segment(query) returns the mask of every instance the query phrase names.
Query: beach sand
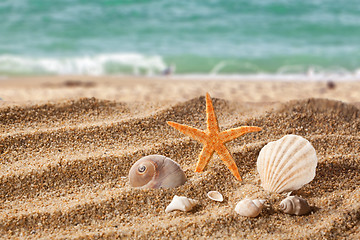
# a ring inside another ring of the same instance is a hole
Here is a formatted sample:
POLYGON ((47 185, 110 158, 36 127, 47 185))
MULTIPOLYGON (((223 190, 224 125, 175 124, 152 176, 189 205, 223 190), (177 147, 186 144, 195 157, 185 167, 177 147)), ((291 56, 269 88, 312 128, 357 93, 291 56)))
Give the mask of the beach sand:
POLYGON ((360 239, 360 82, 335 82, 335 86, 322 82, 303 82, 208 80, 194 81, 183 79, 121 77, 69 77, 18 78, 0 81, 0 187, 0 237, 4 239, 14 238, 53 239, 115 238, 130 239, 360 239), (288 215, 281 212, 278 204, 286 195, 266 192, 261 186, 260 178, 256 170, 256 160, 261 148, 270 141, 277 140, 287 134, 297 134, 309 140, 317 151, 318 163, 315 179, 291 194, 305 198, 313 208, 310 214, 303 216, 288 215), (226 144, 233 156, 243 181, 237 181, 215 153, 203 173, 194 173, 195 167, 202 145, 168 126, 165 121, 174 121, 202 129, 206 129, 205 92, 210 92, 221 130, 247 125, 263 127, 261 132, 247 134, 226 144), (132 164, 142 157, 151 154, 162 154, 180 163, 188 179, 184 185, 173 189, 139 189, 130 187, 127 175, 132 164), (245 198, 266 199, 266 206, 257 218, 240 217, 234 210, 236 203, 245 198), (164 212, 174 195, 184 196, 198 200, 199 204, 190 212, 164 212), (214 202, 207 198, 206 192, 216 190, 223 194, 225 202, 214 202))

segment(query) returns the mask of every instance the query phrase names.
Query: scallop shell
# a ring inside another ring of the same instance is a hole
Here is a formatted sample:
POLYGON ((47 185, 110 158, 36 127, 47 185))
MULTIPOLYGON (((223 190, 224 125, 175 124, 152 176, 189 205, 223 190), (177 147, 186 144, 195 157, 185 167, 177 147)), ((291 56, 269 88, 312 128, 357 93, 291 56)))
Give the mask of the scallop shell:
POLYGON ((295 196, 289 196, 282 201, 281 200, 280 206, 281 210, 285 213, 299 215, 303 215, 309 213, 311 210, 311 208, 305 199, 295 196))
POLYGON ((176 194, 170 204, 166 207, 165 212, 167 213, 176 210, 178 210, 186 212, 192 210, 192 208, 196 205, 198 201, 196 200, 181 196, 176 196, 176 194))
POLYGON ((260 175, 262 186, 265 190, 272 192, 281 193, 285 191, 297 190, 314 179, 316 170, 317 162, 316 151, 309 141, 297 135, 287 135, 276 141, 269 143, 262 148, 257 159, 257 170, 260 175))
POLYGON ((179 164, 167 157, 160 155, 149 155, 138 160, 130 169, 129 174, 130 186, 134 187, 151 188, 171 188, 179 186, 186 182, 186 177, 184 173, 179 164))
POLYGON ((257 199, 253 200, 247 199, 243 199, 245 200, 242 200, 238 203, 237 204, 235 208, 235 212, 236 212, 242 216, 251 217, 255 217, 259 215, 262 210, 263 209, 265 200, 261 200, 257 199))
POLYGON ((207 193, 207 196, 212 200, 221 202, 223 201, 223 197, 221 193, 217 191, 211 191, 207 193))

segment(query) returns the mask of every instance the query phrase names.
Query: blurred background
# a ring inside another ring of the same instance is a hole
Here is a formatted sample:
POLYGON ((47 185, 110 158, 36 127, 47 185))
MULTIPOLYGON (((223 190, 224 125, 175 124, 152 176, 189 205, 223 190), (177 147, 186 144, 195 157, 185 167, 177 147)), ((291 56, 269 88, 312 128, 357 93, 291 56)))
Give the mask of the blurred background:
POLYGON ((233 0, 185 1, 163 0, 152 1, 140 0, 69 0, 55 1, 33 0, 1 0, 0 5, 0 76, 79 75, 101 76, 106 75, 137 75, 148 76, 174 74, 178 76, 217 76, 256 77, 264 79, 281 78, 352 79, 360 78, 360 5, 358 0, 306 0, 300 1, 280 0, 259 0, 245 1, 233 0))

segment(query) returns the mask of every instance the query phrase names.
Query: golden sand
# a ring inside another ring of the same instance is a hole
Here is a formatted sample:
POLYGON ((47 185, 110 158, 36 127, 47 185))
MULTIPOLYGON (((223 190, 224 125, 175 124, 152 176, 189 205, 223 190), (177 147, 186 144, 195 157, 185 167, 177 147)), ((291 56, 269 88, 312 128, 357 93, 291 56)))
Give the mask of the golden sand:
POLYGON ((298 95, 288 97, 297 83, 264 83, 262 90, 254 86, 261 83, 228 82, 224 83, 214 81, 198 90, 188 82, 178 81, 184 89, 175 89, 173 81, 155 80, 143 85, 120 80, 111 80, 106 84, 92 80, 84 80, 69 85, 65 80, 47 81, 41 79, 29 86, 0 81, 0 143, 0 234, 1 238, 68 239, 100 238, 105 239, 123 238, 136 239, 215 239, 358 239, 360 235, 360 119, 358 82, 338 84, 335 89, 327 89, 325 83, 312 83, 312 97, 307 86, 298 85, 298 95), (261 148, 270 141, 276 140, 287 134, 298 134, 311 142, 316 150, 319 161, 315 179, 293 194, 307 199, 313 211, 305 216, 286 215, 280 211, 279 204, 285 195, 265 192, 260 185, 260 178, 256 170, 256 159, 261 148), (237 181, 216 154, 201 174, 194 171, 198 156, 202 148, 201 144, 167 126, 166 121, 174 121, 202 129, 206 129, 205 101, 204 93, 210 91, 221 130, 247 125, 263 127, 261 132, 247 134, 227 144, 239 169, 243 182, 237 181), (174 189, 136 189, 129 186, 127 175, 132 164, 141 157, 151 154, 162 154, 178 162, 186 173, 188 180, 184 185, 174 189), (266 206, 257 218, 240 217, 234 210, 236 203, 246 197, 266 199, 266 206), (165 209, 175 194, 199 200, 199 204, 190 212, 177 212, 165 213, 165 209), (206 192, 216 190, 223 194, 225 202, 214 202, 207 198, 206 192), (336 95, 332 90, 339 94, 332 98, 344 101, 308 98, 336 95), (211 93, 211 84, 222 86, 211 93), (239 88, 237 98, 233 88, 239 88), (244 90, 249 97, 240 95, 244 90), (52 91, 58 95, 45 95, 52 91))

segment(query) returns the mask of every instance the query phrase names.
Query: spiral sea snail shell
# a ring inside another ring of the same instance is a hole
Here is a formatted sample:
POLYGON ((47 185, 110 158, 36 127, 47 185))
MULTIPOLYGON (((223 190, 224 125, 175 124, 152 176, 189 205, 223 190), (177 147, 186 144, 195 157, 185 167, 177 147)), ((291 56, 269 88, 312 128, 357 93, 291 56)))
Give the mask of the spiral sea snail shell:
POLYGON ((280 204, 280 206, 281 210, 285 213, 299 215, 303 215, 308 213, 312 210, 311 209, 309 205, 305 199, 295 196, 289 196, 283 200, 280 204))
POLYGON ((142 158, 135 162, 131 168, 129 172, 129 176, 130 186, 134 187, 151 188, 171 188, 179 186, 185 183, 186 177, 184 173, 179 164, 167 157, 160 155, 150 155, 142 158))
POLYGON ((165 212, 168 213, 172 211, 177 210, 187 212, 191 210, 199 202, 196 200, 192 199, 182 196, 178 196, 176 194, 170 204, 166 207, 165 212))
POLYGON ((243 199, 245 200, 242 200, 237 204, 235 208, 235 212, 236 212, 242 216, 251 217, 255 217, 259 215, 262 210, 263 209, 265 200, 261 200, 257 199, 253 200, 247 199, 243 199))

